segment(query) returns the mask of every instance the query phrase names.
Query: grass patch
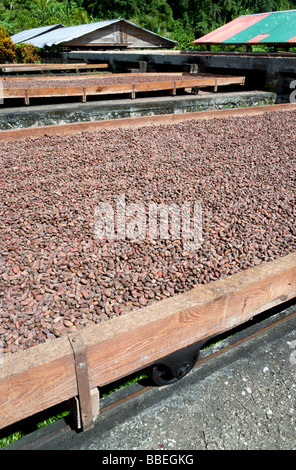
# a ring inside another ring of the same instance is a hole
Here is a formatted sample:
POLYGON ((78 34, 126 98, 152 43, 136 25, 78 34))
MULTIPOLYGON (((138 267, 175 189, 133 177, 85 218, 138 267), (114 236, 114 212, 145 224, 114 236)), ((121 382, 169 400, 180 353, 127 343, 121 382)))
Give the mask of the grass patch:
MULTIPOLYGON (((31 417, 24 420, 0 431, 0 448, 3 448, 24 437, 50 424, 63 418, 69 417, 71 420, 71 412, 68 408, 66 403, 62 403, 62 404, 31 417)), ((148 375, 142 374, 139 375, 135 374, 100 389, 100 397, 103 398, 108 396, 121 389, 145 379, 148 375)))
POLYGON ((69 415, 70 413, 65 404, 62 404, 38 414, 34 417, 28 418, 20 422, 10 426, 0 431, 0 448, 3 448, 24 437, 29 434, 50 424, 56 421, 69 415))
POLYGON ((141 375, 136 375, 130 376, 127 378, 125 378, 105 387, 101 388, 100 390, 100 394, 101 398, 103 398, 109 396, 113 393, 121 389, 131 385, 147 378, 147 374, 139 374, 141 375))

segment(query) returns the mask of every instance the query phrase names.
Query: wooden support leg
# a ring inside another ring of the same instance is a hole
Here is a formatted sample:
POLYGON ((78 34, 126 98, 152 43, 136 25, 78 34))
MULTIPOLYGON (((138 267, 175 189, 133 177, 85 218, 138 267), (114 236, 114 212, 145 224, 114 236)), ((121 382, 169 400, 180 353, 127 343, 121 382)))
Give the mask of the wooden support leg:
POLYGON ((190 64, 190 73, 197 73, 199 72, 199 68, 197 64, 190 64))
POLYGON ((135 99, 136 95, 135 97, 135 86, 133 83, 132 87, 133 85, 133 90, 131 94, 131 99, 135 99))
POLYGON ((76 420, 77 428, 86 431, 92 428, 94 424, 93 421, 93 415, 91 394, 89 384, 86 351, 86 347, 80 334, 77 334, 69 339, 73 352, 76 375, 78 395, 75 399, 76 409, 76 420))
POLYGON ((87 99, 86 94, 86 89, 87 88, 83 87, 83 93, 81 101, 84 103, 85 103, 87 99))
POLYGON ((172 90, 171 89, 170 93, 172 96, 176 96, 176 81, 174 81, 174 86, 172 90))
POLYGON ((214 92, 217 92, 218 88, 218 84, 217 79, 215 79, 214 92))
POLYGON ((75 425, 77 430, 83 429, 85 431, 92 428, 94 423, 98 417, 100 412, 100 396, 98 387, 91 390, 90 391, 91 402, 92 412, 92 421, 91 426, 87 428, 88 429, 83 428, 83 423, 81 417, 81 409, 80 402, 78 397, 74 397, 67 401, 68 406, 72 414, 75 425))
POLYGON ((25 105, 29 105, 30 103, 30 101, 28 95, 28 91, 29 90, 25 89, 25 97, 24 99, 25 105))
POLYGON ((92 412, 93 422, 95 422, 99 415, 100 411, 100 397, 99 388, 95 388, 91 390, 90 389, 92 408, 92 412))

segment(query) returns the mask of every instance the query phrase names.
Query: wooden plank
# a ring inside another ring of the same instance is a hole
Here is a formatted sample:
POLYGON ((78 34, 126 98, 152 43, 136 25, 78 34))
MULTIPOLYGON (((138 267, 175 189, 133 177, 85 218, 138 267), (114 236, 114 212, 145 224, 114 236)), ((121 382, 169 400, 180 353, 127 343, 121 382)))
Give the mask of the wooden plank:
POLYGON ((25 94, 25 98, 24 99, 25 105, 29 105, 30 101, 29 99, 28 90, 26 89, 24 90, 25 94))
MULTIPOLYGON (((39 88, 35 87, 27 88, 27 92, 29 97, 34 98, 41 97, 64 96, 79 96, 83 95, 84 91, 89 95, 113 94, 128 93, 132 92, 133 88, 133 84, 118 84, 120 85, 95 86, 91 86, 83 87, 82 85, 78 86, 60 87, 45 87, 39 88)), ((23 97, 26 91, 22 88, 4 88, 4 99, 11 98, 16 98, 23 97)))
POLYGON ((10 63, 12 64, 2 63, 0 64, 0 68, 4 67, 8 67, 15 68, 21 67, 25 68, 29 66, 33 68, 33 67, 37 69, 41 67, 53 67, 58 69, 59 68, 63 68, 66 66, 74 67, 79 66, 96 65, 98 64, 89 64, 82 62, 79 62, 75 63, 34 63, 30 64, 26 63, 10 63))
MULTIPOLYGON (((35 76, 1 76, 0 79, 3 83, 16 82, 21 86, 24 81, 34 83, 35 80, 42 81, 55 81, 60 82, 66 81, 66 82, 75 80, 78 85, 81 80, 84 81, 88 79, 88 78, 93 79, 95 75, 91 74, 85 74, 81 75, 75 73, 66 76, 64 75, 41 75, 37 77, 35 76)), ((145 77, 166 75, 168 74, 156 73, 142 73, 114 74, 102 72, 103 73, 97 76, 105 78, 103 79, 126 76, 131 77, 145 77)), ((179 77, 183 74, 179 73, 174 73, 169 75, 175 75, 179 77)), ((17 86, 13 88, 18 88, 17 86)))
POLYGON ((169 90, 187 88, 191 88, 195 86, 203 87, 214 86, 215 82, 215 78, 201 79, 196 78, 188 81, 188 79, 184 80, 167 81, 155 82, 137 83, 135 84, 137 92, 164 90, 169 90))
POLYGON ((90 86, 86 87, 87 93, 90 95, 112 94, 131 93, 133 90, 133 85, 131 82, 130 84, 104 85, 100 85, 90 86))
POLYGON ((135 99, 136 97, 136 87, 134 83, 132 86, 131 99, 135 99))
POLYGON ((220 76, 218 77, 217 78, 219 87, 221 85, 226 85, 235 84, 244 85, 245 83, 245 77, 238 76, 238 77, 220 76))
MULTIPOLYGON (((90 388, 105 385, 154 363, 163 357, 181 348, 231 329, 267 309, 275 306, 296 296, 296 252, 284 257, 195 288, 188 292, 155 303, 147 307, 133 311, 126 315, 79 331, 86 347, 90 388)), ((77 395, 75 371, 69 337, 62 337, 53 341, 36 346, 18 353, 4 355, 0 367, 0 428, 4 427, 77 395)))
POLYGON ((21 85, 24 81, 34 83, 36 80, 41 81, 48 81, 61 82, 65 81, 68 82, 69 80, 74 81, 74 80, 78 82, 82 80, 84 81, 88 79, 92 79, 95 77, 102 77, 106 78, 115 76, 115 74, 111 74, 103 72, 100 74, 94 76, 93 74, 76 74, 76 72, 72 72, 74 73, 70 75, 69 74, 65 75, 64 74, 56 75, 56 74, 32 76, 0 76, 0 80, 6 83, 13 82, 19 83, 21 87, 21 85))
MULTIPOLYGON (((221 84, 231 84, 235 82, 235 83, 242 84, 245 82, 245 76, 227 75, 220 75, 203 73, 197 72, 199 73, 190 73, 193 79, 194 77, 199 78, 217 78, 221 84)), ((183 73, 183 75, 188 75, 188 71, 187 73, 183 73)))
MULTIPOLYGON (((207 74, 197 73, 199 74, 191 74, 180 72, 171 72, 167 73, 157 72, 145 72, 117 73, 103 72, 104 78, 121 77, 129 77, 138 78, 136 77, 144 78, 158 76, 169 76, 175 78, 173 80, 182 79, 182 76, 186 76, 190 75, 192 80, 209 78, 209 79, 217 77, 221 82, 230 83, 236 82, 237 83, 243 83, 245 78, 246 77, 240 76, 219 76, 207 74)), ((0 79, 6 81, 30 81, 34 82, 36 80, 40 81, 41 80, 69 80, 69 76, 61 75, 42 75, 37 77, 35 76, 11 76, 7 77, 3 76, 0 79)), ((83 80, 95 77, 91 74, 87 75, 88 74, 80 75, 75 73, 71 76, 71 80, 83 80)))
POLYGON ((217 92, 218 90, 218 81, 219 80, 215 79, 214 90, 214 92, 217 92))
POLYGON ((83 93, 83 86, 77 86, 75 87, 47 87, 37 88, 33 87, 25 89, 23 88, 4 88, 4 99, 11 98, 17 98, 25 96, 25 92, 27 92, 28 97, 40 97, 63 96, 81 96, 83 93))
POLYGON ((98 67, 103 66, 104 68, 107 64, 101 64, 73 63, 41 63, 43 64, 35 63, 30 64, 24 63, 16 63, 14 64, 0 64, 0 68, 6 67, 13 68, 25 68, 29 67, 37 69, 41 68, 60 69, 68 68, 86 67, 90 66, 91 67, 98 67))
POLYGON ((135 83, 135 91, 138 92, 144 92, 165 90, 169 90, 174 88, 174 82, 170 80, 170 81, 151 82, 135 83))
POLYGON ((0 69, 3 73, 20 72, 42 71, 53 70, 65 70, 88 69, 104 69, 108 68, 108 64, 82 64, 76 63, 78 64, 8 64, 10 65, 5 64, 1 64, 0 69))
MULTIPOLYGON (((212 78, 197 78, 190 80, 165 81, 137 83, 132 84, 100 85, 90 86, 84 87, 80 86, 60 87, 27 87, 27 93, 29 97, 40 97, 63 96, 80 96, 84 94, 84 88, 87 95, 119 94, 124 93, 130 93, 134 96, 135 92, 144 92, 166 90, 174 90, 182 88, 190 88, 195 86, 204 87, 212 86, 216 87, 220 80, 214 77, 212 78)), ((24 96, 24 88, 4 88, 4 98, 16 98, 24 96)), ((232 83, 236 83, 235 78, 232 83)))
MULTIPOLYGON (((12 88, 21 88, 21 86, 24 81, 34 83, 35 80, 42 81, 48 81, 52 80, 60 83, 69 81, 69 76, 53 75, 48 76, 41 75, 43 76, 33 77, 28 77, 24 76, 20 77, 0 77, 0 81, 3 81, 3 83, 16 82, 20 86, 12 88)), ((111 74, 103 74, 104 78, 109 78, 126 76, 134 78, 133 82, 137 84, 137 78, 158 76, 167 76, 167 73, 158 73, 151 72, 147 73, 111 74)), ((224 76, 219 78, 220 82, 226 85, 229 84, 244 84, 245 77, 240 77, 224 76)), ((71 81, 75 80, 78 86, 81 81, 85 81, 89 78, 93 79, 93 75, 71 75, 71 81)), ((174 82, 182 77, 183 73, 178 72, 168 74, 175 77, 174 82)), ((192 74, 193 78, 193 82, 186 81, 189 88, 196 85, 196 79, 194 74, 192 74)), ((206 77, 210 79, 214 77, 204 74, 198 74, 195 76, 201 78, 206 77)), ((143 85, 142 91, 145 91, 145 85, 143 85)), ((88 92, 93 91, 89 88, 88 92)), ((212 86, 212 82, 210 82, 210 86, 212 86)), ((146 82, 147 84, 152 83, 150 82, 146 82)), ((181 88, 184 86, 182 84, 181 88)))

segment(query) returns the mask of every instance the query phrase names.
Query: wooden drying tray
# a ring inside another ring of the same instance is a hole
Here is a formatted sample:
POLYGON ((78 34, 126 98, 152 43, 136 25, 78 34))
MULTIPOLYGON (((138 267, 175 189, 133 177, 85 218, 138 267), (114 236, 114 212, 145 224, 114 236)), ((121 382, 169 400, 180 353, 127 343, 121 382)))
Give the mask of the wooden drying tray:
MULTIPOLYGON (((125 315, 100 324, 82 329, 77 333, 55 339, 19 352, 4 354, 0 362, 0 429, 48 408, 78 396, 80 401, 89 398, 90 391, 118 380, 157 362, 166 356, 188 346, 227 331, 247 321, 256 315, 296 297, 296 252, 292 254, 221 279, 197 287, 189 291, 133 311, 125 315), (77 344, 84 354, 83 364, 87 369, 84 373, 84 392, 79 395, 79 382, 75 372, 77 366, 73 339, 77 339, 77 344)), ((88 416, 87 426, 91 425, 92 417, 88 416)))
POLYGON ((0 70, 2 73, 31 72, 40 72, 53 70, 54 71, 64 70, 93 69, 104 69, 108 68, 108 64, 103 63, 99 64, 74 63, 69 64, 49 63, 44 63, 40 64, 0 64, 0 70))
POLYGON ((137 74, 131 74, 132 78, 131 83, 127 84, 106 85, 86 86, 81 85, 66 87, 51 87, 11 88, 3 88, 3 95, 4 99, 23 98, 26 105, 30 105, 30 98, 64 97, 73 96, 80 96, 83 103, 86 102, 87 96, 119 94, 129 94, 133 100, 136 96, 136 92, 149 92, 154 91, 169 90, 173 96, 176 95, 176 90, 181 89, 192 88, 196 86, 201 87, 213 87, 216 92, 219 86, 235 84, 240 85, 244 85, 245 81, 245 77, 239 76, 228 76, 192 75, 192 79, 188 80, 184 80, 179 74, 174 81, 161 81, 137 83, 137 74))

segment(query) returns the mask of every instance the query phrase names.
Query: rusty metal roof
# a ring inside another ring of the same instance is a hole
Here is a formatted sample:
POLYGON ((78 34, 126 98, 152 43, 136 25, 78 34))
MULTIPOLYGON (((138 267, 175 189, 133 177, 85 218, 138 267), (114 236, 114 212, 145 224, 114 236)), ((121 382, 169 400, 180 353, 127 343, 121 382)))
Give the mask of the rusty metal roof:
POLYGON ((245 15, 241 16, 210 33, 192 42, 199 44, 261 44, 296 43, 296 10, 288 10, 286 11, 269 12, 259 14, 245 15))

